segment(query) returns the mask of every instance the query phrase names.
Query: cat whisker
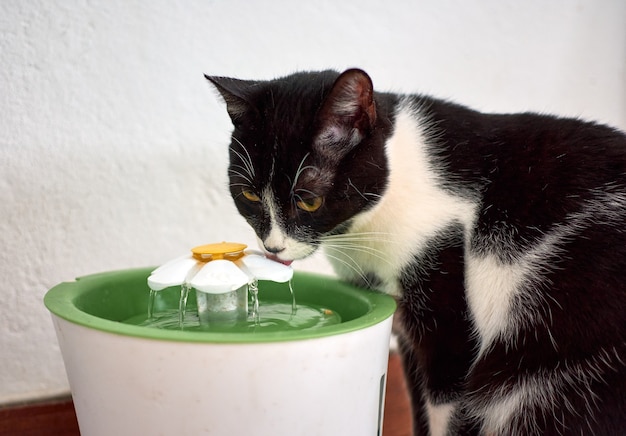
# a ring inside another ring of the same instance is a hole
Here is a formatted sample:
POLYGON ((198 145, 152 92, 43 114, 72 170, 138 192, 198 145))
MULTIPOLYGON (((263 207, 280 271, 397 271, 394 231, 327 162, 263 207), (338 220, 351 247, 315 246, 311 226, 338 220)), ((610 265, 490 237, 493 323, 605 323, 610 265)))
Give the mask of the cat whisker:
POLYGON ((394 244, 399 242, 391 238, 391 234, 384 232, 363 232, 361 233, 348 234, 330 235, 325 236, 321 239, 324 241, 331 242, 380 242, 394 244))
MULTIPOLYGON (((312 196, 312 197, 316 197, 319 196, 315 193, 311 191, 304 189, 298 189, 298 192, 300 192, 308 194, 312 196)), ((301 196, 298 194, 294 194, 294 196, 300 198, 301 200, 301 196)))
POLYGON ((230 168, 237 168, 244 172, 245 173, 249 175, 251 175, 247 166, 244 166, 236 164, 231 164, 230 168))
POLYGON ((383 251, 377 249, 372 247, 355 244, 329 244, 325 243, 323 247, 332 249, 348 257, 352 257, 347 253, 351 251, 357 253, 361 253, 375 258, 389 265, 393 264, 383 251))
POLYGON ((393 234, 391 232, 369 231, 367 232, 362 232, 344 233, 340 233, 328 235, 328 236, 335 237, 347 237, 363 235, 389 235, 393 234))
POLYGON ((382 198, 382 195, 374 193, 364 192, 358 189, 354 184, 350 178, 348 178, 348 184, 365 200, 370 202, 370 198, 367 197, 376 198, 382 198))
POLYGON ((234 164, 230 166, 235 167, 237 167, 241 169, 245 172, 252 178, 254 177, 254 169, 251 163, 246 161, 244 156, 240 153, 235 150, 232 151, 237 155, 244 165, 243 166, 234 164))
POLYGON ((325 243, 339 245, 351 245, 357 247, 365 247, 375 249, 376 243, 389 244, 397 243, 392 239, 390 234, 386 233, 364 232, 365 233, 345 234, 322 236, 321 241, 325 243))
MULTIPOLYGON (((250 177, 246 176, 246 175, 239 171, 237 171, 231 168, 231 169, 227 170, 229 171, 229 174, 234 175, 240 177, 248 182, 251 186, 253 183, 250 177)), ((244 168, 239 165, 233 165, 233 167, 240 168, 243 170, 244 168)))
POLYGON ((367 196, 377 198, 382 198, 382 195, 373 193, 363 193, 364 196, 367 196))
POLYGON ((254 166, 253 166, 251 161, 246 160, 246 157, 242 154, 235 150, 233 150, 233 154, 234 152, 239 158, 243 164, 243 166, 239 165, 236 165, 250 175, 250 177, 254 177, 254 166))
POLYGON ((343 258, 329 253, 328 249, 335 249, 332 247, 326 246, 325 255, 330 258, 333 259, 347 267, 348 269, 353 271, 367 286, 371 286, 371 283, 362 269, 354 259, 344 253, 341 253, 350 260, 350 262, 343 258))
POLYGON ((245 156, 236 150, 231 146, 230 148, 241 160, 244 164, 246 168, 248 173, 253 177, 255 176, 255 172, 251 157, 248 151, 244 145, 237 138, 233 137, 231 138, 244 150, 245 156))
POLYGON ((304 170, 315 168, 312 166, 304 166, 304 163, 309 156, 310 154, 309 152, 305 154, 300 163, 297 170, 292 184, 291 189, 292 194, 294 193, 296 185, 300 176, 304 170))
POLYGON ((338 234, 332 234, 323 237, 330 239, 355 239, 368 238, 373 240, 377 240, 377 237, 382 236, 389 236, 393 234, 384 232, 358 232, 360 233, 338 234))
POLYGON ((376 247, 375 244, 380 243, 387 245, 392 245, 398 243, 392 239, 390 233, 380 232, 361 232, 363 233, 331 235, 320 238, 323 245, 343 254, 350 257, 348 252, 359 253, 363 255, 372 257, 386 264, 391 266, 392 262, 387 252, 376 247))
POLYGON ((371 246, 361 244, 357 243, 343 242, 338 243, 327 243, 327 245, 331 245, 336 247, 348 249, 356 251, 371 252, 373 253, 384 254, 384 251, 371 246))
POLYGON ((230 182, 229 187, 241 186, 242 187, 249 188, 249 185, 244 183, 231 183, 230 182))
POLYGON ((350 178, 348 178, 348 182, 349 186, 351 186, 364 200, 369 201, 369 199, 354 185, 350 178))

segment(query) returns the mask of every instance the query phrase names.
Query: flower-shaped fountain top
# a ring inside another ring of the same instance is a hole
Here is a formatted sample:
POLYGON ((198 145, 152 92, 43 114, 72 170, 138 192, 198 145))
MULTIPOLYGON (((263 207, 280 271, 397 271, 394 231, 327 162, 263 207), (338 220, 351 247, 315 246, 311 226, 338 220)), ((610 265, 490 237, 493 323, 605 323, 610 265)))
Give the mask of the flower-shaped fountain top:
POLYGON ((243 251, 247 248, 245 244, 226 242, 198 246, 192 249, 190 254, 170 261, 154 270, 148 279, 149 288, 155 292, 173 286, 184 286, 193 288, 204 293, 221 294, 234 291, 257 280, 268 280, 281 283, 291 280, 293 271, 291 267, 269 259, 257 252, 249 251, 243 251))

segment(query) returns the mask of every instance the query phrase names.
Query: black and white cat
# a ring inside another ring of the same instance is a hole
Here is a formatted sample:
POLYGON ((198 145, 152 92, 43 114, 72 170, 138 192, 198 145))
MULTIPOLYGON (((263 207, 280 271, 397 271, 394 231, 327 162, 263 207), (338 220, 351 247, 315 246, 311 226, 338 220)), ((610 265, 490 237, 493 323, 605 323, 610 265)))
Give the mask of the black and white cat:
POLYGON ((402 95, 374 92, 369 75, 353 68, 341 74, 333 71, 299 73, 271 81, 250 81, 208 76, 225 100, 234 128, 230 150, 230 190, 238 209, 254 229, 265 250, 284 262, 306 257, 323 246, 339 275, 353 282, 382 290, 398 298, 401 350, 412 401, 414 434, 551 435, 626 435, 626 135, 614 129, 593 123, 528 113, 509 115, 483 114, 455 104, 419 95, 402 95))

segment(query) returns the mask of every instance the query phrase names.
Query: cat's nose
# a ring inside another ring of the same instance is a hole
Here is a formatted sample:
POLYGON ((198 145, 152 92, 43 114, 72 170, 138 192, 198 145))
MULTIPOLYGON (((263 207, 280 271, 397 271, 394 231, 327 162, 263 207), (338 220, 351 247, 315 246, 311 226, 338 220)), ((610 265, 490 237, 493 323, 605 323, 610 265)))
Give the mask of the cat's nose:
POLYGON ((283 251, 285 249, 282 247, 273 246, 265 244, 264 243, 264 247, 266 251, 273 254, 277 254, 283 251))
POLYGON ((278 226, 273 225, 270 232, 263 238, 259 239, 262 245, 267 252, 273 254, 277 254, 285 250, 285 242, 286 238, 278 226))

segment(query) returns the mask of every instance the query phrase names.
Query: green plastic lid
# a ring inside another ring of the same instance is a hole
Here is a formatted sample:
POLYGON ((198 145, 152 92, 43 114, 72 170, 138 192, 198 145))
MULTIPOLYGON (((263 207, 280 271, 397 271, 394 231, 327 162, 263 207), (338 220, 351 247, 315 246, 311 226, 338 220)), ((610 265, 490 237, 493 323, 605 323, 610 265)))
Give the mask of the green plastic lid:
MULTIPOLYGON (((124 323, 124 321, 147 311, 149 295, 146 279, 154 268, 143 268, 108 272, 81 277, 72 282, 61 283, 48 291, 44 298, 45 305, 53 314, 72 323, 105 332, 149 339, 184 342, 237 343, 291 341, 324 337, 363 329, 379 323, 393 315, 396 307, 395 299, 385 294, 357 288, 332 277, 295 272, 292 285, 298 304, 307 304, 325 307, 339 314, 342 319, 341 323, 312 329, 275 332, 238 332, 178 331, 145 327, 124 323)), ((272 282, 262 282, 263 297, 276 301, 291 302, 291 295, 286 285, 272 282)), ((171 292, 172 298, 176 299, 178 294, 171 292)))

